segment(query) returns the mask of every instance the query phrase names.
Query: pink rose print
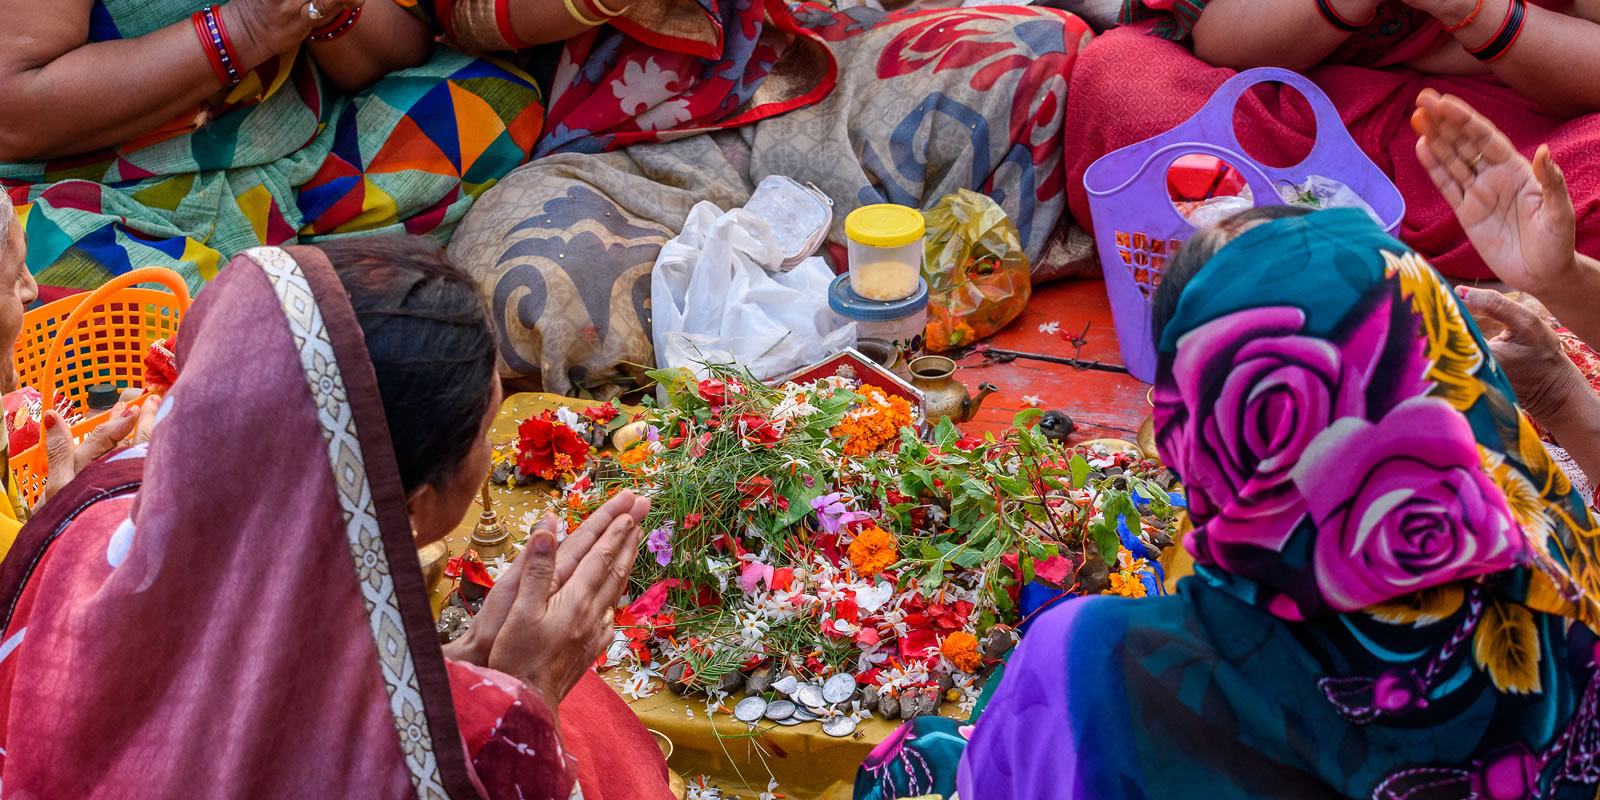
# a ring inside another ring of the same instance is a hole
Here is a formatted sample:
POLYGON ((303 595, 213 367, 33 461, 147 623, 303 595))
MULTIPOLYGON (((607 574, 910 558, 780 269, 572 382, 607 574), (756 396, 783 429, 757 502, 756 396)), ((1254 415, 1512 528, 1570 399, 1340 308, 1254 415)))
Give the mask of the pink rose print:
POLYGON ((1428 587, 1515 567, 1526 543, 1501 494, 1482 469, 1469 422, 1443 399, 1419 397, 1402 402, 1376 423, 1353 418, 1339 420, 1311 444, 1292 474, 1318 529, 1312 563, 1320 592, 1331 607, 1346 613, 1428 587))
POLYGON ((1306 503, 1289 473, 1316 436, 1342 417, 1365 417, 1368 385, 1388 333, 1390 310, 1386 301, 1341 342, 1301 335, 1307 315, 1295 307, 1258 307, 1223 316, 1191 331, 1180 340, 1170 379, 1157 386, 1155 420, 1159 446, 1184 480, 1194 520, 1204 525, 1203 536, 1189 537, 1197 559, 1229 568, 1226 545, 1243 544, 1279 551, 1308 512, 1306 503))

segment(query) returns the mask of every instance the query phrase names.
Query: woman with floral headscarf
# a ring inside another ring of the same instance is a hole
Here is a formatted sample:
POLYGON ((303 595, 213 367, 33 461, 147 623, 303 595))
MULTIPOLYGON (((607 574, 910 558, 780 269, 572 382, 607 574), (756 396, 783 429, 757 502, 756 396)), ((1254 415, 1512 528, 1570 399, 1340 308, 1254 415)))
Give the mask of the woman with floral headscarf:
POLYGON ((1161 451, 1185 482, 1196 528, 1187 541, 1199 573, 1165 599, 1082 599, 1041 617, 1020 647, 964 755, 957 784, 962 798, 1357 798, 1425 800, 1593 797, 1600 778, 1600 682, 1594 681, 1598 528, 1542 445, 1483 339, 1444 282, 1421 258, 1353 210, 1332 210, 1262 222, 1260 214, 1185 245, 1192 277, 1177 263, 1156 298, 1160 356, 1154 419, 1161 451))

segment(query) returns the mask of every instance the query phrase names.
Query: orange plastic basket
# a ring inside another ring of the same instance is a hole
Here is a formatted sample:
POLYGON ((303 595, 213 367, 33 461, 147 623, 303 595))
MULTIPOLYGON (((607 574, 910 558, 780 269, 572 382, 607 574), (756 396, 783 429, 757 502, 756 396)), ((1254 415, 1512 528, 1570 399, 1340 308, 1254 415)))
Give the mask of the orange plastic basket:
MULTIPOLYGON (((100 383, 113 383, 123 388, 143 388, 143 360, 153 343, 174 336, 191 300, 185 282, 177 272, 163 268, 140 268, 119 276, 92 292, 66 297, 27 312, 13 353, 20 385, 34 387, 41 393, 43 409, 54 409, 58 393, 69 397, 77 411, 87 414, 87 388, 100 383), (160 284, 168 291, 138 287, 142 284, 160 284)), ((11 457, 11 467, 21 495, 32 506, 43 490, 48 467, 42 437, 39 444, 11 457)), ((106 411, 73 425, 73 435, 80 438, 109 417, 106 411)))

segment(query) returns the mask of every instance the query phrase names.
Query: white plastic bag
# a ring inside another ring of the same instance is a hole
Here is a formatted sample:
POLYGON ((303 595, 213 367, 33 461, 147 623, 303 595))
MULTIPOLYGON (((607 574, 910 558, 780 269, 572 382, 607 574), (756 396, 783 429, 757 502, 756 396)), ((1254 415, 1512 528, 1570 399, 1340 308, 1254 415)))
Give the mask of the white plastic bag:
POLYGON ((834 276, 821 258, 809 258, 789 272, 771 273, 785 259, 766 222, 743 208, 724 213, 713 203, 703 202, 693 208, 681 233, 663 246, 653 270, 651 288, 654 344, 658 366, 687 368, 702 375, 706 363, 738 363, 762 381, 782 375, 856 344, 855 324, 842 325, 828 307, 827 290, 834 276))
POLYGON ((1285 203, 1319 209, 1346 208, 1357 208, 1363 210, 1381 227, 1385 224, 1369 204, 1347 185, 1334 179, 1312 174, 1303 184, 1297 186, 1282 182, 1277 187, 1281 198, 1285 203))

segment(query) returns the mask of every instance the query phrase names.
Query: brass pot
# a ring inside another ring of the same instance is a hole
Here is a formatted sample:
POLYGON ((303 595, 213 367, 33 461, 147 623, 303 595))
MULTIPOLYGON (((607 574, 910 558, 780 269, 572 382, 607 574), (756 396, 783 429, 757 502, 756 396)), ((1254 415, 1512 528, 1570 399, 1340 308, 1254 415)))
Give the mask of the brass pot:
POLYGON ((924 393, 923 410, 929 425, 936 425, 947 418, 957 423, 969 422, 979 409, 985 398, 999 389, 989 382, 981 384, 979 394, 974 397, 962 383, 954 378, 957 365, 952 359, 941 356, 923 356, 909 363, 912 384, 924 393))
POLYGON ((425 584, 431 592, 442 577, 449 555, 449 549, 447 540, 441 540, 420 549, 418 554, 425 580, 425 584))

